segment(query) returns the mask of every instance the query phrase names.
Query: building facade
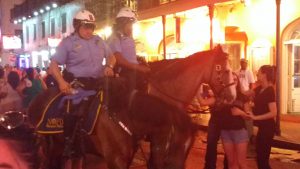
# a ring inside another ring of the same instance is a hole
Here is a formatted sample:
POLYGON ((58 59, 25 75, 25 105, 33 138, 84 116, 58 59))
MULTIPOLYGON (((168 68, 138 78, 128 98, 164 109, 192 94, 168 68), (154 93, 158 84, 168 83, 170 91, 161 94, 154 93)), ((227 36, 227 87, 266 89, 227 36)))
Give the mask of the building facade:
POLYGON ((75 14, 80 10, 84 8, 84 3, 81 1, 68 1, 64 0, 52 1, 43 0, 38 3, 34 0, 27 0, 18 6, 16 6, 12 12, 12 21, 17 24, 22 24, 23 36, 23 46, 24 53, 19 58, 19 66, 22 67, 48 67, 50 60, 51 55, 55 54, 55 49, 62 38, 63 38, 71 34, 74 30, 73 31, 72 21, 75 14), (25 8, 30 5, 33 8, 25 8))

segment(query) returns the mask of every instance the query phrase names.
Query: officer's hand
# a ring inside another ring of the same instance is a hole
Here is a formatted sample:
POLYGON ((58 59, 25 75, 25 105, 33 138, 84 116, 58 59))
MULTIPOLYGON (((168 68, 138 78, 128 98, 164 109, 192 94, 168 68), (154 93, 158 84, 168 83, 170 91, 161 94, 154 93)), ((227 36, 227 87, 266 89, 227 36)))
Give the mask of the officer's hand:
POLYGON ((104 68, 104 76, 110 76, 108 77, 114 76, 114 73, 112 68, 107 66, 104 68))
POLYGON ((59 88, 61 92, 67 95, 68 95, 72 94, 72 90, 71 86, 68 82, 64 81, 60 81, 62 82, 59 82, 59 88))
POLYGON ((143 73, 147 73, 151 71, 152 70, 148 67, 144 65, 140 65, 137 67, 138 71, 139 71, 143 73))

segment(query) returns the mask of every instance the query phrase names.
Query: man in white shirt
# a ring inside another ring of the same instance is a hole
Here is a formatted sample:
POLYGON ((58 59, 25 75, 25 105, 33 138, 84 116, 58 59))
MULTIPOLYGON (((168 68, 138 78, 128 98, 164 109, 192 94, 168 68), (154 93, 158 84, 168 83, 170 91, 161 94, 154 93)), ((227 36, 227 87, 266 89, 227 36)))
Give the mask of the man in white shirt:
POLYGON ((251 70, 247 69, 248 63, 249 62, 245 59, 243 57, 240 61, 240 64, 241 68, 236 72, 239 78, 240 85, 241 91, 243 94, 250 90, 251 88, 252 90, 253 85, 255 82, 253 74, 251 70))

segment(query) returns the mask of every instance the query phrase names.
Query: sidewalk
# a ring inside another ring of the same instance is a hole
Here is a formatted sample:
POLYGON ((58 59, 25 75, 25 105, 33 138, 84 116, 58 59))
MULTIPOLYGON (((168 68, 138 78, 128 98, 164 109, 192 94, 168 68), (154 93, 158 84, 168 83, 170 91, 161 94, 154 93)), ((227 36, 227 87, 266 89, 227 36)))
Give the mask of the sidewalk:
MULTIPOLYGON (((280 124, 281 134, 280 136, 275 136, 274 138, 273 147, 281 148, 286 149, 296 150, 300 151, 300 131, 299 133, 300 127, 300 114, 298 115, 292 115, 286 114, 288 115, 281 115, 281 120, 280 124)), ((210 114, 191 114, 192 117, 194 122, 198 124, 200 130, 202 130, 206 131, 207 129, 208 123, 209 117, 210 119, 210 114)))

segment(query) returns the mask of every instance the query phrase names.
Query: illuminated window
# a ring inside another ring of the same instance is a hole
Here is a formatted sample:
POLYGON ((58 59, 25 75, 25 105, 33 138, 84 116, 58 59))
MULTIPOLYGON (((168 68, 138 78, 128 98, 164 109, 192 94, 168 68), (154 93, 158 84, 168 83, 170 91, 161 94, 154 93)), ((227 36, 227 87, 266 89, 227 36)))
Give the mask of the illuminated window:
POLYGON ((52 18, 51 21, 51 28, 50 32, 51 36, 55 36, 55 18, 52 18))
POLYGON ((29 26, 26 26, 26 43, 29 43, 29 26))
POLYGON ((41 31, 42 35, 42 38, 45 38, 45 32, 46 34, 45 30, 46 26, 45 25, 45 21, 43 21, 41 25, 42 29, 42 33, 41 31))
POLYGON ((67 26, 66 28, 67 22, 66 17, 66 13, 63 13, 61 16, 62 28, 61 26, 62 33, 66 33, 67 31, 67 26))
POLYGON ((33 40, 35 41, 37 38, 37 31, 36 24, 33 24, 33 40))

